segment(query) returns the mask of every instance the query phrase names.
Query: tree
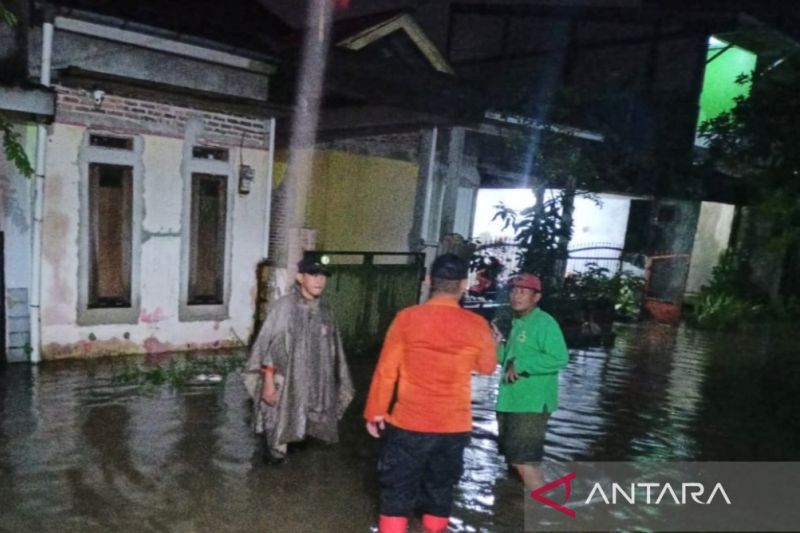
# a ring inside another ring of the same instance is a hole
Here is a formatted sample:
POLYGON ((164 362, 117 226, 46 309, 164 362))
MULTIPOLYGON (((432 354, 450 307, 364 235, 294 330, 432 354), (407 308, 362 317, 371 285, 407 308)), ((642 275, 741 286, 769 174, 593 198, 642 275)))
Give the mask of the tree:
POLYGON ((733 177, 735 181, 749 191, 750 199, 748 229, 752 237, 742 242, 745 257, 763 249, 784 258, 800 244, 800 137, 796 134, 800 119, 800 58, 796 54, 786 57, 783 61, 759 68, 747 75, 739 76, 738 83, 751 85, 750 95, 737 97, 732 109, 701 125, 700 133, 708 142, 708 164, 733 177))
POLYGON ((527 110, 527 114, 535 114, 542 118, 523 121, 527 128, 518 132, 509 140, 508 152, 515 154, 521 174, 531 177, 531 185, 536 201, 533 206, 517 213, 503 205, 497 206, 496 216, 514 228, 520 269, 537 273, 544 278, 546 283, 559 285, 564 276, 568 248, 573 232, 572 228, 575 199, 579 197, 595 198, 595 193, 604 190, 626 191, 631 183, 625 180, 633 173, 633 160, 630 151, 601 117, 593 116, 588 110, 596 103, 584 101, 564 88, 544 99, 548 104, 546 114, 540 109, 527 110), (577 122, 576 117, 581 118, 582 130, 566 125, 577 122), (546 190, 559 190, 548 198, 546 190))
MULTIPOLYGON (((19 133, 14 130, 12 122, 4 115, 0 112, 0 130, 3 136, 3 148, 6 158, 17 167, 21 174, 29 178, 34 174, 34 170, 21 142, 19 133)), ((0 24, 4 24, 11 26, 16 25, 17 20, 13 13, 9 11, 0 3, 0 24)))
POLYGON ((558 193, 547 199, 543 188, 535 188, 536 202, 533 206, 518 212, 502 204, 498 205, 495 217, 504 221, 506 226, 513 226, 515 233, 515 242, 518 247, 517 259, 519 270, 539 274, 547 284, 555 283, 562 277, 561 266, 566 255, 562 252, 563 243, 568 243, 572 234, 571 223, 565 224, 563 218, 565 192, 558 193))

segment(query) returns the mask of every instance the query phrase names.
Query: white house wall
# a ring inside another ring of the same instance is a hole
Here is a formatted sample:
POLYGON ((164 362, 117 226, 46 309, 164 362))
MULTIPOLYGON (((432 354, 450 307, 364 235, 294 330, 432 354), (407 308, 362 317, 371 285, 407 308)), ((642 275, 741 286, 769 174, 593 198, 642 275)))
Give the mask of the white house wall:
POLYGON ((621 250, 624 244, 630 210, 631 198, 609 194, 598 194, 593 197, 578 197, 575 201, 575 208, 573 216, 573 233, 570 243, 570 249, 578 249, 586 247, 609 247, 605 249, 597 249, 574 253, 579 257, 591 257, 595 259, 570 259, 567 263, 567 272, 585 272, 591 264, 612 270, 621 254, 621 250))
POLYGON ((170 351, 229 347, 245 343, 251 332, 256 296, 256 270, 268 232, 264 222, 271 186, 267 179, 268 161, 268 120, 234 117, 125 98, 106 97, 106 110, 120 109, 116 116, 101 115, 86 105, 79 91, 61 88, 59 98, 59 111, 49 137, 43 235, 42 294, 42 352, 45 359, 124 353, 154 353, 170 351), (139 314, 129 323, 106 324, 96 320, 90 324, 82 321, 80 301, 81 181, 86 179, 88 162, 80 160, 81 148, 86 146, 87 131, 133 136, 141 146, 138 162, 139 186, 134 176, 134 209, 140 209, 140 254, 132 259, 139 262, 139 282, 131 291, 139 291, 139 314), (181 242, 188 236, 182 217, 187 169, 186 142, 228 148, 231 174, 227 185, 231 208, 228 212, 230 248, 227 316, 206 320, 180 320, 181 275, 181 242), (256 177, 249 195, 238 194, 238 168, 240 159, 254 168, 256 177), (138 107, 154 119, 145 122, 125 109, 138 107), (243 141, 245 146, 240 155, 239 145, 243 141))
MULTIPOLYGON (((5 344, 6 350, 5 359, 10 362, 22 362, 28 359, 26 347, 29 343, 29 314, 28 289, 30 278, 30 221, 32 180, 21 175, 13 164, 0 153, 0 230, 4 235, 4 270, 3 274, 5 286, 4 302, 5 306, 6 334, 5 344)), ((30 123, 17 125, 15 128, 31 160, 33 160, 33 149, 35 145, 35 127, 30 123)))
POLYGON ((713 269, 717 264, 720 256, 728 247, 736 206, 712 202, 702 202, 692 252, 686 288, 686 293, 696 293, 705 285, 710 282, 713 269))
POLYGON ((573 234, 570 245, 573 247, 600 243, 622 247, 624 243, 630 209, 630 198, 608 194, 597 194, 596 199, 579 197, 575 201, 575 210, 573 216, 573 234))

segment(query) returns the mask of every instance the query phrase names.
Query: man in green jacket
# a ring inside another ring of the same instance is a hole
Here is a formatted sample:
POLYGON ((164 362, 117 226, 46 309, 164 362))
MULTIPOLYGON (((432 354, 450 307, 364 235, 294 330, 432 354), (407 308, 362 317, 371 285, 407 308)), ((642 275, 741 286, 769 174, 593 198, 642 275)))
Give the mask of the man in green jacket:
POLYGON ((561 329, 553 317, 537 307, 542 295, 541 279, 532 274, 522 273, 513 280, 510 296, 510 303, 515 315, 508 338, 498 347, 498 360, 502 367, 497 406, 500 451, 519 474, 529 491, 544 483, 537 466, 542 458, 548 416, 558 408, 558 372, 567 365, 569 355, 561 329))

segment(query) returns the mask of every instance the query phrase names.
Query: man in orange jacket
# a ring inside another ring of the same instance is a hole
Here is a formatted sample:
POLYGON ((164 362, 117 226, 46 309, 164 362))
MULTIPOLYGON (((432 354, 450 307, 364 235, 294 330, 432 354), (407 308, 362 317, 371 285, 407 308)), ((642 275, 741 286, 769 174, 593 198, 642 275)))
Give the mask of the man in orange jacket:
POLYGON ((481 317, 459 307, 459 302, 467 287, 468 264, 455 254, 445 254, 435 259, 430 272, 431 298, 426 302, 400 311, 389 328, 372 381, 364 413, 367 431, 374 437, 384 436, 378 463, 378 474, 381 491, 380 533, 400 533, 406 531, 408 520, 419 502, 423 513, 422 522, 426 532, 442 533, 448 526, 454 486, 463 473, 463 451, 469 440, 472 427, 471 400, 471 375, 474 370, 485 375, 493 373, 496 367, 496 341, 486 321, 481 317), (391 403, 397 386, 396 401, 391 403))

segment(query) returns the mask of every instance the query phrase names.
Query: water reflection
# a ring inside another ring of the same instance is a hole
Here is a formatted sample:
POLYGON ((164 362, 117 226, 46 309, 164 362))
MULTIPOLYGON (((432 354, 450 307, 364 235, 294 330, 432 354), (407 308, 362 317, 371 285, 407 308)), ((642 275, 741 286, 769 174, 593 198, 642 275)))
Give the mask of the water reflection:
POLYGON ((758 338, 746 337, 730 340, 720 335, 707 339, 704 367, 705 378, 700 389, 701 399, 694 413, 692 428, 697 440, 697 459, 744 460, 755 458, 765 460, 797 460, 800 449, 800 421, 796 415, 795 403, 800 384, 800 361, 797 338, 792 331, 766 329, 758 338))
MULTIPOLYGON (((343 423, 342 442, 334 447, 311 443, 278 468, 261 465, 259 442, 250 434, 246 394, 236 375, 219 384, 192 385, 179 393, 163 389, 146 395, 136 388, 112 384, 111 377, 121 366, 120 360, 50 364, 37 369, 22 365, 0 367, 0 531, 239 532, 366 532, 374 528, 377 511, 377 486, 374 475, 376 445, 365 433, 359 416, 373 363, 367 359, 353 358, 354 381, 361 392, 343 423)), ((800 383, 800 363, 796 338, 769 330, 758 336, 712 334, 655 325, 620 326, 617 346, 610 350, 576 350, 561 377, 561 408, 551 419, 546 445, 547 460, 798 460, 800 424, 794 415, 793 400, 800 383)), ((522 490, 497 455, 495 415, 496 376, 474 379, 474 434, 465 456, 465 473, 459 487, 451 531, 510 532, 523 530, 522 490)))

